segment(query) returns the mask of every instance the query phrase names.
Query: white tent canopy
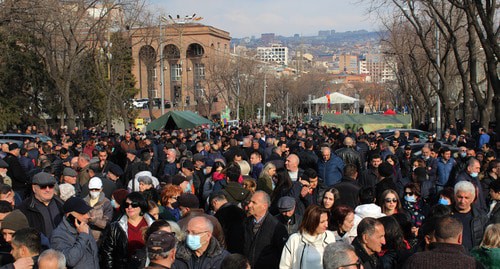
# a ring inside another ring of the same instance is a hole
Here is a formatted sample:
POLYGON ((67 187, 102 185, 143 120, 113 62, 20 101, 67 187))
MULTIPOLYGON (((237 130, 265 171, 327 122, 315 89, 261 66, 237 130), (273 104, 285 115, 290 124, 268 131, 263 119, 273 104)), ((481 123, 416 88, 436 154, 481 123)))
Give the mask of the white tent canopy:
MULTIPOLYGON (((330 94, 330 103, 333 104, 346 104, 344 103, 351 104, 357 102, 361 101, 360 100, 352 97, 341 94, 341 93, 336 92, 330 94)), ((326 95, 319 98, 315 99, 310 102, 313 104, 327 104, 328 102, 326 95)))

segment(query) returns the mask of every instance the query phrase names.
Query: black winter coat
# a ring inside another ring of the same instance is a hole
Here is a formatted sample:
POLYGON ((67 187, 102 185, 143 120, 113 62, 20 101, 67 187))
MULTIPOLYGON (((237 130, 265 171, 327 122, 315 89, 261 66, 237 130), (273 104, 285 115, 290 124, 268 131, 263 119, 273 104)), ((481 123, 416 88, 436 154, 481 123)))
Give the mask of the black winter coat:
MULTIPOLYGON (((46 236, 51 236, 46 234, 45 230, 46 232, 44 217, 50 217, 48 216, 43 216, 38 210, 35 205, 35 200, 34 195, 30 197, 25 199, 18 208, 26 217, 31 228, 33 228, 42 233, 46 236)), ((53 230, 57 227, 62 220, 64 213, 63 206, 63 202, 55 195, 52 200, 56 203, 60 213, 59 215, 55 216, 53 221, 54 225, 53 230)))
POLYGON ((221 247, 216 239, 212 236, 208 247, 203 255, 197 259, 198 264, 196 266, 193 260, 194 260, 193 253, 185 244, 185 242, 181 242, 177 248, 176 257, 173 268, 178 269, 196 269, 200 268, 207 269, 219 269, 224 258, 230 254, 230 253, 225 250, 221 247))
POLYGON ((276 218, 268 213, 264 218, 261 226, 255 235, 253 232, 254 220, 252 216, 248 217, 245 221, 245 229, 244 233, 245 235, 244 254, 249 260, 251 267, 255 269, 267 269, 278 268, 283 248, 288 238, 288 234, 284 225, 280 223, 276 218))
MULTIPOLYGON (((112 269, 139 268, 141 261, 137 259, 128 259, 128 242, 127 227, 128 219, 126 215, 123 215, 119 220, 111 223, 107 228, 104 235, 100 250, 100 267, 103 268, 112 269)), ((144 217, 149 227, 154 220, 149 215, 145 214, 144 217)))

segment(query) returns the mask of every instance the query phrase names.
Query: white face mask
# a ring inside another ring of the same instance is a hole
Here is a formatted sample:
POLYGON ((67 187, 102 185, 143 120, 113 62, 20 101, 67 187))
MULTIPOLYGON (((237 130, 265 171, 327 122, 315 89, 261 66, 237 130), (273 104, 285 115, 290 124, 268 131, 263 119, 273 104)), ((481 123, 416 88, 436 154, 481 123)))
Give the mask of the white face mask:
POLYGON ((91 199, 95 199, 99 197, 100 193, 100 191, 90 191, 89 194, 91 198, 91 199))

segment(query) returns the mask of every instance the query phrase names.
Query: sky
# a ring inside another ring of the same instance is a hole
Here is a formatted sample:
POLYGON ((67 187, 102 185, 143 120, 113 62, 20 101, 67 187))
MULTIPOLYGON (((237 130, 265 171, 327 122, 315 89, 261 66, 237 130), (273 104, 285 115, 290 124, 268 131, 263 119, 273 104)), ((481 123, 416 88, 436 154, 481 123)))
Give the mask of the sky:
POLYGON ((254 36, 258 37, 263 33, 273 33, 284 36, 292 36, 296 34, 306 36, 317 35, 319 30, 334 30, 338 32, 360 30, 364 29, 371 31, 378 30, 377 24, 374 18, 367 15, 367 4, 360 4, 360 2, 371 2, 366 0, 244 0, 149 0, 152 9, 161 14, 174 16, 178 15, 182 17, 195 14, 203 18, 200 22, 229 32, 232 37, 237 38, 254 36))

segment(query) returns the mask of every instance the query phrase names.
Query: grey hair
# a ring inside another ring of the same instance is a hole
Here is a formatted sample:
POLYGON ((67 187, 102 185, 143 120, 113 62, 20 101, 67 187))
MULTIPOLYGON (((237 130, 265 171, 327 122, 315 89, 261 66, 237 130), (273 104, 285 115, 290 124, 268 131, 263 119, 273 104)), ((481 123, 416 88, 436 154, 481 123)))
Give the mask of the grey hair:
POLYGON ((57 260, 57 269, 66 269, 66 259, 63 253, 59 251, 52 249, 47 249, 40 254, 37 261, 39 265, 42 260, 46 259, 50 260, 55 259, 57 260))
POLYGON ((263 202, 268 204, 266 205, 270 206, 271 204, 271 200, 269 194, 264 191, 260 190, 259 190, 255 192, 254 195, 259 193, 259 194, 263 195, 263 202))
POLYGON ((354 263, 350 259, 349 252, 355 252, 354 247, 344 242, 337 242, 329 244, 325 247, 323 258, 323 269, 336 269, 343 266, 354 263))
POLYGON ((466 192, 473 194, 475 198, 476 192, 476 190, 474 185, 473 184, 473 183, 466 181, 460 181, 454 185, 454 194, 456 195, 459 191, 466 192))
POLYGON ((154 253, 152 253, 148 251, 148 258, 153 261, 167 258, 175 247, 166 252, 154 253))
POLYGON ((138 182, 140 183, 149 184, 147 185, 152 185, 153 183, 152 179, 148 176, 142 176, 138 177, 138 182))
POLYGON ((87 162, 90 162, 91 159, 89 155, 85 153, 80 153, 78 157, 83 159, 87 162))

